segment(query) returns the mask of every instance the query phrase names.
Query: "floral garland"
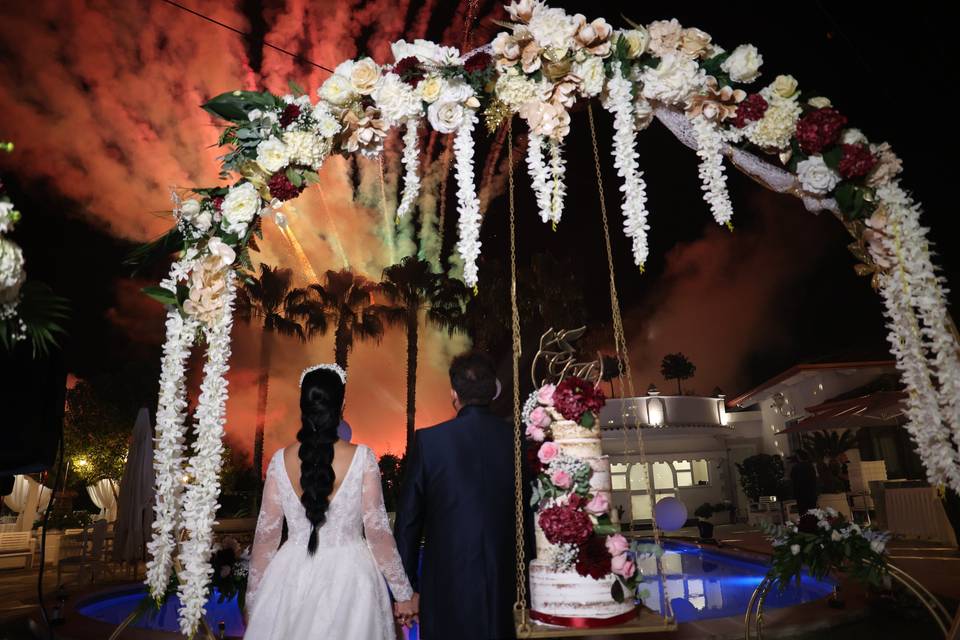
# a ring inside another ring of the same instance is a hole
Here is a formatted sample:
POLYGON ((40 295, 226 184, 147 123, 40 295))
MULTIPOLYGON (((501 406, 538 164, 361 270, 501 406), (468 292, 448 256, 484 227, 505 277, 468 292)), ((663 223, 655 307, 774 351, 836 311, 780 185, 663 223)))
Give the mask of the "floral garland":
POLYGON ((544 139, 541 135, 531 132, 528 138, 527 152, 526 156, 528 172, 531 179, 531 186, 534 193, 540 215, 543 222, 548 222, 551 218, 551 209, 552 203, 550 189, 548 185, 550 177, 549 169, 544 165, 543 150, 544 139))
POLYGON ((146 546, 151 558, 146 564, 146 583, 152 596, 159 601, 166 592, 171 576, 176 537, 180 529, 180 510, 179 499, 183 486, 184 422, 187 403, 184 381, 186 365, 199 322, 195 317, 182 315, 176 308, 172 307, 167 311, 166 334, 161 370, 156 429, 156 443, 154 456, 155 492, 153 534, 146 546))
POLYGON ((410 117, 406 123, 406 128, 403 138, 403 163, 406 171, 404 175, 404 187, 400 203, 397 208, 397 216, 402 219, 413 207, 419 194, 421 183, 418 172, 419 168, 419 151, 418 147, 419 139, 419 120, 410 117))
POLYGON ((550 222, 554 225, 558 224, 561 220, 566 192, 565 173, 565 161, 562 154, 562 142, 551 138, 549 142, 550 154, 550 175, 551 185, 549 218, 550 222))
POLYGON ((697 154, 701 159, 699 171, 705 201, 709 204, 714 218, 718 224, 730 226, 733 212, 733 208, 726 183, 725 169, 723 163, 723 137, 716 125, 701 115, 693 118, 693 129, 697 143, 697 154))
POLYGON ((612 152, 617 173, 624 180, 621 189, 623 193, 622 209, 624 219, 623 226, 625 233, 632 241, 632 248, 635 264, 642 268, 646 261, 649 253, 647 234, 650 228, 647 222, 646 193, 646 184, 638 167, 636 147, 636 134, 631 87, 631 83, 623 76, 619 62, 613 62, 613 76, 608 83, 608 95, 606 107, 614 116, 614 131, 612 152))
POLYGON ((225 376, 229 368, 230 334, 233 324, 233 305, 236 293, 235 274, 229 273, 226 278, 226 291, 216 319, 206 328, 207 356, 195 418, 197 437, 186 471, 192 480, 185 489, 182 504, 182 527, 191 533, 180 544, 179 556, 183 566, 178 589, 178 596, 182 605, 180 612, 180 630, 189 637, 194 634, 204 613, 209 591, 209 583, 213 570, 209 560, 213 541, 213 526, 219 504, 219 475, 222 467, 223 441, 228 383, 225 376))
POLYGON ((477 287, 478 277, 476 261, 480 253, 481 244, 479 237, 481 221, 480 203, 476 193, 473 158, 474 152, 473 130, 478 119, 474 111, 468 110, 457 132, 453 145, 456 171, 459 219, 458 225, 460 237, 457 247, 464 262, 464 282, 469 287, 477 287))

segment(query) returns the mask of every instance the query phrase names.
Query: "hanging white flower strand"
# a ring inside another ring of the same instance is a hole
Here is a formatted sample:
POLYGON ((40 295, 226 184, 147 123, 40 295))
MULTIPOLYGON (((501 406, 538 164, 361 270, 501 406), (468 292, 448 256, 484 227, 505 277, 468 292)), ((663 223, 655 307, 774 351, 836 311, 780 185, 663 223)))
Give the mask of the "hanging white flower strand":
POLYGON ((550 190, 550 205, 549 218, 555 227, 560 221, 563 211, 565 195, 566 195, 565 174, 565 161, 562 155, 562 143, 554 138, 550 138, 549 143, 551 159, 550 168, 550 175, 551 181, 550 190))
POLYGON ((526 156, 528 173, 531 179, 532 187, 542 221, 546 223, 551 220, 551 199, 549 183, 549 171, 544 163, 543 150, 544 137, 531 131, 528 137, 527 155, 526 156))
POLYGON ((419 119, 410 117, 406 122, 406 127, 403 139, 404 144, 402 161, 406 170, 404 176, 404 187, 400 202, 397 208, 397 217, 402 218, 413 208, 419 194, 421 183, 418 173, 419 165, 419 119))
POLYGON ((161 369, 154 453, 155 493, 153 533, 147 547, 151 559, 146 564, 146 583, 153 598, 160 600, 166 591, 171 576, 173 552, 176 546, 176 536, 180 529, 180 512, 179 499, 182 489, 184 442, 184 424, 187 406, 185 382, 185 368, 199 323, 193 315, 184 318, 174 305, 167 311, 166 332, 161 369))
POLYGON ((623 77, 619 60, 612 63, 613 76, 607 83, 608 97, 603 106, 614 115, 613 155, 615 167, 619 176, 624 180, 620 188, 623 193, 622 207, 624 218, 623 224, 625 233, 632 241, 632 247, 635 263, 642 269, 648 256, 647 234, 649 227, 647 220, 648 212, 646 208, 646 186, 641 173, 638 169, 638 155, 635 149, 636 134, 630 81, 623 77))
POLYGON ((477 287, 478 273, 476 262, 480 252, 481 243, 479 238, 481 222, 480 205, 475 186, 474 163, 474 142, 472 136, 478 117, 473 109, 467 109, 463 122, 458 129, 454 141, 454 150, 457 181, 458 185, 459 239, 457 247, 464 264, 464 283, 471 288, 477 287))
POLYGON ((955 444, 960 433, 960 361, 957 354, 957 342, 947 327, 946 306, 942 283, 932 264, 926 230, 919 223, 919 206, 895 183, 879 188, 877 194, 888 217, 888 230, 883 242, 888 255, 894 257, 891 273, 880 280, 890 332, 888 339, 908 389, 907 413, 909 421, 906 427, 916 441, 931 483, 946 483, 960 492, 960 451, 955 444))
POLYGON ((725 168, 723 164, 723 152, 724 138, 718 126, 712 121, 698 115, 692 121, 697 147, 697 154, 700 158, 699 175, 705 200, 710 207, 713 216, 718 224, 732 228, 731 221, 733 213, 733 208, 726 182, 725 168))
POLYGON ((179 555, 183 566, 177 594, 181 603, 180 618, 181 631, 190 638, 195 633, 204 614, 208 596, 208 586, 213 569, 210 563, 210 553, 213 543, 213 526, 217 510, 220 490, 219 475, 222 467, 223 441, 228 383, 226 379, 231 351, 230 338, 233 321, 233 308, 236 291, 236 274, 232 270, 226 274, 226 290, 219 319, 206 329, 207 355, 195 419, 197 436, 186 472, 193 478, 184 493, 182 523, 189 536, 181 542, 179 555))

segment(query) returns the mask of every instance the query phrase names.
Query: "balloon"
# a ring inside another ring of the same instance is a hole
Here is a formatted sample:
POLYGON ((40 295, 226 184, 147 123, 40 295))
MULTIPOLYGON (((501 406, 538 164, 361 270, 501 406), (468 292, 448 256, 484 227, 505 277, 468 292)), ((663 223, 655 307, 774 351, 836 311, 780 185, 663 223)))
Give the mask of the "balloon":
POLYGON ((668 497, 662 499, 656 503, 654 511, 656 516, 657 526, 664 531, 674 531, 683 527, 687 519, 688 512, 686 507, 683 502, 674 497, 668 497))

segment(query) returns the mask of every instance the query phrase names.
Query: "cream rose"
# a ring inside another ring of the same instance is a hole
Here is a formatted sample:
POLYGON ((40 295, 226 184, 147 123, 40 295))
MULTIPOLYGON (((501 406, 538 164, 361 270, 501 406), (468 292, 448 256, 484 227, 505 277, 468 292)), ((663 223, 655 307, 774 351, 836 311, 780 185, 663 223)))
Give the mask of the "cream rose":
POLYGON ((763 60, 762 56, 754 45, 746 44, 737 47, 731 54, 721 65, 721 69, 729 74, 730 78, 736 82, 746 83, 753 82, 760 74, 760 70, 763 60))
POLYGON ((854 145, 861 144, 868 144, 868 140, 865 134, 861 130, 854 128, 843 130, 841 138, 841 143, 846 144, 854 145))
POLYGON ((289 156, 287 148, 282 141, 274 136, 271 137, 261 142, 257 147, 257 155, 256 162, 267 172, 272 174, 285 167, 289 162, 289 156))
POLYGON ((840 175, 829 167, 826 164, 821 156, 813 156, 797 164, 797 175, 803 190, 811 194, 822 195, 828 194, 840 183, 840 175))
POLYGON ((704 57, 708 51, 712 39, 710 35, 696 28, 688 28, 683 30, 680 43, 680 49, 689 56, 696 58, 704 57))
POLYGON ((650 43, 650 36, 646 29, 639 27, 637 29, 625 30, 618 32, 618 38, 624 38, 626 45, 626 54, 629 59, 636 59, 645 53, 650 43))
POLYGON ((354 63, 350 71, 350 83, 353 91, 361 95, 370 95, 374 90, 381 76, 381 72, 380 68, 371 58, 367 57, 359 60, 354 63))
POLYGON ((431 75, 423 79, 418 85, 416 90, 422 100, 430 104, 434 103, 440 96, 443 92, 445 83, 439 76, 431 75))
POLYGON ((223 218, 223 227, 227 232, 242 236, 246 233, 248 225, 261 209, 261 198, 253 184, 247 181, 241 184, 230 188, 222 203, 221 210, 223 218))
POLYGON ((456 131, 463 122, 465 114, 465 107, 462 102, 454 100, 449 100, 445 99, 437 101, 430 105, 427 111, 428 120, 435 130, 441 133, 451 133, 456 131))
POLYGON ((329 103, 336 106, 342 106, 348 103, 357 97, 357 94, 353 91, 350 80, 346 77, 335 73, 324 82, 319 91, 320 97, 329 103))
POLYGON ((808 105, 814 108, 818 109, 831 107, 832 105, 831 101, 827 98, 822 96, 817 96, 819 97, 814 97, 808 100, 808 105))
POLYGON ((771 85, 772 90, 781 98, 790 98, 796 93, 798 86, 797 80, 792 75, 779 75, 771 85))
POLYGON ((195 199, 188 199, 180 203, 179 208, 180 215, 187 220, 191 220, 199 214, 201 206, 199 201, 195 199))

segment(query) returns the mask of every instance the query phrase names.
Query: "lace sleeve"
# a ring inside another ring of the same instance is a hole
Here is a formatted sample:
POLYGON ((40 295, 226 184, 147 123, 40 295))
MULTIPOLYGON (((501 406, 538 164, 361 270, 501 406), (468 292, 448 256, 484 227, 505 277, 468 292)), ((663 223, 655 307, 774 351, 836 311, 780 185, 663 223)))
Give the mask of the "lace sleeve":
POLYGON ((367 543, 396 600, 405 601, 412 597, 413 591, 403 567, 389 523, 383 500, 379 469, 373 452, 367 447, 356 453, 364 456, 364 469, 362 491, 362 503, 364 530, 367 543))
POLYGON ((278 482, 278 473, 283 471, 282 452, 273 457, 268 468, 251 554, 247 590, 245 598, 247 609, 252 611, 255 596, 264 572, 278 549, 282 533, 283 512, 278 482))

